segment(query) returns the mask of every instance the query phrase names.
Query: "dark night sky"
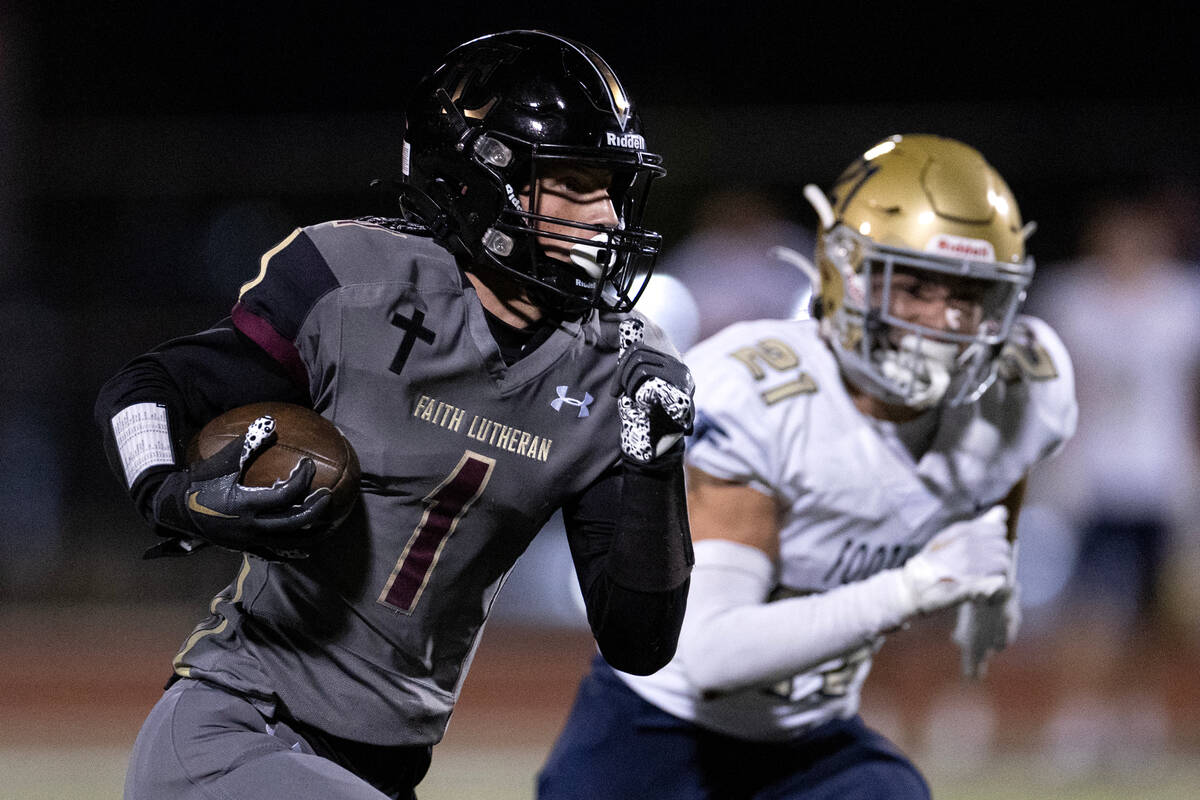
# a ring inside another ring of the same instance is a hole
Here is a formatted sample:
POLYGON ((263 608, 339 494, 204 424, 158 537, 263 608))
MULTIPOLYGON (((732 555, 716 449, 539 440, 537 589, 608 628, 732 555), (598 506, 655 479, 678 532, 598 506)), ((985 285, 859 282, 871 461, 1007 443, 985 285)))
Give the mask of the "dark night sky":
POLYGON ((1039 219, 1064 215, 1047 226, 1042 245, 1054 256, 1072 245, 1066 201, 1092 189, 1092 184, 1169 173, 1200 184, 1200 155, 1193 146, 1193 128, 1200 127, 1200 28, 1192 24, 1184 1, 1128 4, 982 3, 492 3, 444 0, 421 3, 176 3, 88 4, 47 0, 27 17, 31 69, 26 101, 51 131, 43 139, 45 175, 31 181, 65 197, 124 182, 187 186, 194 192, 237 194, 248 180, 268 195, 332 190, 340 174, 365 184, 359 173, 374 170, 396 148, 391 126, 347 128, 357 116, 378 121, 403 110, 408 86, 453 46, 478 34, 519 27, 541 28, 585 40, 610 61, 643 111, 652 145, 665 155, 670 175, 662 190, 677 193, 654 224, 669 235, 683 232, 687 216, 679 204, 711 185, 774 182, 791 190, 808 180, 827 182, 863 148, 890 132, 934 132, 965 139, 988 155, 1039 219), (165 152, 205 172, 155 173, 165 152), (185 142, 179 135, 193 120, 223 120, 221 128, 202 128, 185 142), (298 167, 269 173, 291 155, 298 167), (263 127, 256 140, 238 120, 263 127))
POLYGON ((394 109, 403 87, 450 46, 478 34, 514 27, 540 27, 584 40, 606 57, 643 104, 703 105, 904 101, 1050 100, 1194 101, 1200 36, 1180 3, 1145 3, 1124 11, 1107 3, 1066 11, 1055 3, 943 3, 936 11, 921 3, 804 3, 634 4, 577 2, 508 4, 434 0, 426 3, 154 3, 124 4, 38 3, 36 24, 40 51, 36 96, 40 109, 47 115, 305 111, 377 111, 394 109), (753 10, 741 14, 716 8, 753 10))
POLYGON ((665 156, 669 175, 658 187, 649 220, 671 245, 687 232, 698 200, 711 190, 741 184, 777 190, 785 213, 812 224, 799 190, 805 182, 827 183, 861 150, 890 133, 932 132, 957 137, 981 149, 1014 187, 1027 217, 1040 221, 1039 252, 1053 260, 1070 253, 1082 204, 1105 185, 1167 176, 1200 186, 1200 153, 1192 143, 1199 121, 1200 34, 1182 1, 1062 8, 1052 3, 654 3, 538 2, 519 4, 456 1, 315 3, 245 2, 87 4, 44 0, 23 12, 25 140, 33 154, 16 167, 33 198, 35 254, 84 300, 121 279, 96 287, 77 280, 73 265, 105 253, 104 270, 124 270, 139 257, 163 249, 162 237, 191 230, 215 203, 274 202, 292 225, 372 211, 364 197, 368 179, 398 171, 399 118, 411 84, 452 46, 485 32, 524 27, 550 30, 588 42, 611 63, 642 110, 651 146, 665 156), (65 240, 57 228, 64 216, 92 222, 65 240), (127 238, 150 213, 156 216, 154 233, 127 238))

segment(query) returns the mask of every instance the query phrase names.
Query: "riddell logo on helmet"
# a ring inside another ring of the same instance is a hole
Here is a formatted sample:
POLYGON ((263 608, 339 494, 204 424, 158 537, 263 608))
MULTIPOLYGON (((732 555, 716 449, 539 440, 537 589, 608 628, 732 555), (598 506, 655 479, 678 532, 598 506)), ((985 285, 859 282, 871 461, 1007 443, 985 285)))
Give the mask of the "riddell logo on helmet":
POLYGON ((948 234, 940 234, 931 240, 926 247, 926 251, 948 257, 954 257, 972 260, 995 260, 995 252, 991 242, 973 238, 956 236, 948 234))
POLYGON ((635 133, 626 133, 619 136, 610 132, 606 132, 607 144, 610 146, 645 150, 645 140, 643 136, 635 133))

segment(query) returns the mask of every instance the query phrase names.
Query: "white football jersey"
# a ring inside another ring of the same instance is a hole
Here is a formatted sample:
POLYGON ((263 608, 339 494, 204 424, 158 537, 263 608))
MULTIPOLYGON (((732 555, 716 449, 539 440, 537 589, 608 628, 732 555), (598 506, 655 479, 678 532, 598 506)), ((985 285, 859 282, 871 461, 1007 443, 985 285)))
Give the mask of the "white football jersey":
MULTIPOLYGON (((1057 450, 1074 431, 1077 412, 1070 359, 1056 334, 1040 319, 1020 316, 1002 359, 1001 375, 975 405, 936 410, 900 427, 858 412, 841 378, 837 364, 813 320, 764 320, 735 324, 696 346, 686 357, 696 379, 697 424, 687 450, 688 463, 716 477, 743 483, 774 498, 782 510, 776 597, 823 592, 902 564, 947 524, 972 517, 1002 500, 1035 464, 1057 450)), ((677 660, 650 677, 622 676, 636 692, 666 711, 711 729, 753 740, 783 740, 829 720, 854 715, 874 651, 883 643, 882 638, 785 682, 711 697, 699 697, 677 660)))

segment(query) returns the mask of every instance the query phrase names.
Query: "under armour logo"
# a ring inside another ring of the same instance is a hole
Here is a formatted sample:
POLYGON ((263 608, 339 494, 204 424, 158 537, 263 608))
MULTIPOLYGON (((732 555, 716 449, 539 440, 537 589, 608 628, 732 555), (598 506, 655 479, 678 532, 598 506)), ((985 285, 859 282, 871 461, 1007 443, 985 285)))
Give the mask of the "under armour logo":
POLYGON ((556 411, 560 411, 564 403, 579 408, 577 418, 583 418, 589 416, 588 406, 592 403, 594 399, 586 390, 582 399, 577 399, 566 396, 569 389, 568 385, 561 385, 556 387, 557 397, 550 404, 556 411))

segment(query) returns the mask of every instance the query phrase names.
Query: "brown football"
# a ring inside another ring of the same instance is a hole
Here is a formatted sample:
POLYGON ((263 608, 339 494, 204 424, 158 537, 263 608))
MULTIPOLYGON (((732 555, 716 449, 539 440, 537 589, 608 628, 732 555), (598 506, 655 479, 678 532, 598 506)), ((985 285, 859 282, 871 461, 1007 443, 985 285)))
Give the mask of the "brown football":
POLYGON ((310 489, 328 487, 332 493, 330 516, 339 521, 350 511, 358 495, 360 471, 357 456, 350 444, 334 424, 314 411, 298 405, 276 402, 262 402, 232 409, 210 421, 191 441, 187 455, 189 462, 210 457, 232 441, 244 435, 249 425, 261 416, 272 416, 276 423, 274 440, 256 454, 241 482, 248 486, 270 486, 277 480, 285 480, 302 457, 307 456, 313 460, 316 470, 310 489))

